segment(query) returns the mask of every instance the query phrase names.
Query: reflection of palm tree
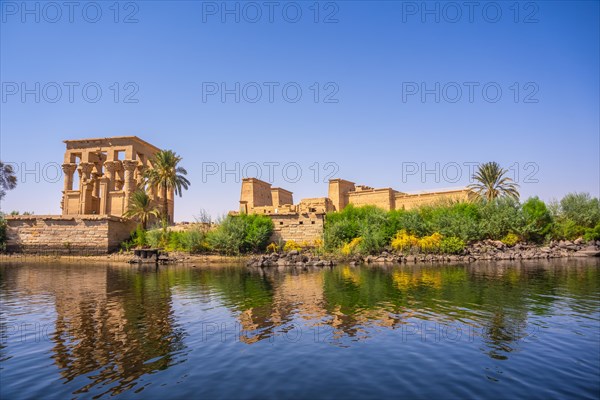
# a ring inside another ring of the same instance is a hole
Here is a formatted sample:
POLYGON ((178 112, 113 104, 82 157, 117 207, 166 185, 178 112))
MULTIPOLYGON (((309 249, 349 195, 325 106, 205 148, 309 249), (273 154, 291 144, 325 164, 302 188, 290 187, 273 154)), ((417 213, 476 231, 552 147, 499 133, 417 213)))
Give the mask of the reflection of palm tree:
POLYGON ((471 177, 477 182, 469 185, 469 188, 473 190, 476 196, 480 199, 491 201, 499 197, 505 196, 517 200, 519 199, 518 185, 510 178, 505 176, 509 170, 502 169, 499 164, 495 162, 489 162, 480 165, 477 172, 471 177))

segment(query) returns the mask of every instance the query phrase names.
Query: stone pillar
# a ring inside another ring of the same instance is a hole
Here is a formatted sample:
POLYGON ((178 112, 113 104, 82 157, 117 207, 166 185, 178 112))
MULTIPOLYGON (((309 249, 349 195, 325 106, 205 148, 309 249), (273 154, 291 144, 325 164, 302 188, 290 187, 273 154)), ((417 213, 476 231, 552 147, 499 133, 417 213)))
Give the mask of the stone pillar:
POLYGON ((103 215, 108 214, 108 210, 109 204, 108 200, 109 198, 109 184, 110 180, 107 176, 103 176, 98 179, 101 193, 100 202, 99 213, 103 215))
POLYGON ((137 161, 131 160, 123 160, 124 176, 124 189, 126 202, 125 203, 128 207, 130 196, 134 192, 136 188, 136 184, 134 180, 134 176, 135 170, 138 164, 137 161))
POLYGON ((118 164, 116 161, 106 161, 104 164, 106 170, 105 175, 105 176, 108 180, 107 190, 106 194, 107 196, 109 192, 114 190, 116 177, 115 176, 115 171, 117 170, 118 164))
POLYGON ((79 164, 78 170, 80 173, 80 205, 79 214, 90 214, 92 211, 92 184, 91 173, 95 164, 87 162, 83 162, 79 164))
POLYGON ((61 209, 63 210, 63 214, 69 214, 68 205, 68 193, 66 192, 73 190, 73 175, 76 169, 77 165, 74 163, 66 163, 62 165, 62 169, 64 174, 64 181, 63 194, 61 204, 61 209))
POLYGON ((64 163, 66 164, 62 164, 62 168, 64 175, 64 186, 63 190, 68 191, 73 190, 73 175, 77 167, 78 166, 74 163, 64 163))
POLYGON ((116 164, 115 172, 114 177, 114 189, 118 191, 124 190, 123 189, 124 184, 123 167, 121 161, 114 161, 116 164))

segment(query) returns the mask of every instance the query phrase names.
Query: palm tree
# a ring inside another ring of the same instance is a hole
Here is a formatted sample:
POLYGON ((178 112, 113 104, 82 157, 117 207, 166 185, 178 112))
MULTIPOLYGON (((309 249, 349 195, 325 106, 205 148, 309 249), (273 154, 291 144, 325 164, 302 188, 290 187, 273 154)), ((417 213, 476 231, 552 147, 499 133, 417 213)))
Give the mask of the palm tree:
POLYGON ((131 196, 127 211, 123 215, 123 217, 137 219, 141 224, 143 229, 146 230, 148 220, 153 216, 157 218, 160 214, 158 209, 152 205, 151 197, 142 189, 137 189, 131 196))
POLYGON ((4 163, 0 160, 0 201, 5 195, 7 190, 13 190, 17 185, 17 178, 15 174, 12 166, 4 163))
POLYGON ((473 190, 476 195, 479 199, 486 199, 487 201, 491 201, 499 197, 504 196, 518 200, 519 198, 519 193, 517 189, 520 186, 514 182, 510 177, 505 176, 508 171, 500 167, 499 163, 493 162, 488 162, 480 165, 477 172, 471 177, 476 182, 469 185, 468 187, 473 190))
POLYGON ((153 158, 150 160, 151 168, 146 169, 144 172, 145 183, 151 187, 155 187, 159 190, 161 190, 163 202, 162 207, 162 217, 165 224, 169 222, 167 193, 173 189, 176 195, 182 196, 182 189, 188 189, 190 182, 184 175, 187 175, 187 171, 183 167, 179 167, 178 163, 183 159, 174 152, 170 150, 162 150, 155 154, 153 158))

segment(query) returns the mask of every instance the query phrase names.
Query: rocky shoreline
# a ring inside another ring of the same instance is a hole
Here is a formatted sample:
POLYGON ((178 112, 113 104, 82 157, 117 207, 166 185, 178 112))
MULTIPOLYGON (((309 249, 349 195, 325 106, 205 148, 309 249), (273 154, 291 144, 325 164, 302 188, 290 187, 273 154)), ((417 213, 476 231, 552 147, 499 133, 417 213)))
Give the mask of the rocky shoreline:
POLYGON ((581 238, 574 241, 552 241, 546 246, 522 243, 509 247, 500 241, 488 240, 475 243, 469 246, 460 254, 451 255, 445 254, 402 254, 394 252, 389 249, 378 255, 363 256, 358 254, 346 257, 325 256, 313 254, 309 251, 300 251, 296 250, 283 253, 275 253, 251 257, 246 264, 249 267, 258 267, 303 266, 322 267, 331 266, 341 263, 347 263, 351 265, 366 264, 391 264, 424 263, 464 262, 469 263, 477 261, 503 261, 536 260, 578 257, 600 257, 600 241, 585 243, 581 238))

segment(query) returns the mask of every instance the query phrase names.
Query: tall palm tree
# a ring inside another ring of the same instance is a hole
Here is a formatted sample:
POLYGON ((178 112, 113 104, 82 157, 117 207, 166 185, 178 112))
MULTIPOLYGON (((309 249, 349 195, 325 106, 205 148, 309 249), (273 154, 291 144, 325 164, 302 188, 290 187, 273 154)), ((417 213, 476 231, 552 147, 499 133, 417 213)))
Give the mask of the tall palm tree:
POLYGON ((172 150, 162 150, 155 154, 153 158, 150 160, 151 168, 146 169, 144 172, 145 183, 151 187, 155 187, 161 191, 163 202, 162 206, 163 222, 167 224, 169 220, 168 209, 168 203, 167 194, 170 190, 174 190, 175 194, 182 196, 182 189, 188 189, 190 182, 184 175, 187 175, 187 171, 182 167, 177 166, 182 159, 172 150))
POLYGON ((0 200, 5 196, 7 190, 13 190, 17 185, 17 178, 15 174, 12 166, 4 163, 0 160, 0 200))
POLYGON ((159 210, 153 206, 150 196, 142 189, 137 189, 131 196, 127 211, 123 215, 123 217, 137 219, 141 224, 143 229, 146 230, 148 220, 153 216, 157 218, 160 214, 159 210))
POLYGON ((499 197, 505 196, 517 200, 519 199, 518 185, 509 177, 505 176, 508 171, 500 167, 499 163, 493 162, 487 162, 479 166, 478 170, 471 178, 476 182, 469 185, 468 187, 473 190, 476 195, 479 199, 485 199, 491 201, 499 197))

